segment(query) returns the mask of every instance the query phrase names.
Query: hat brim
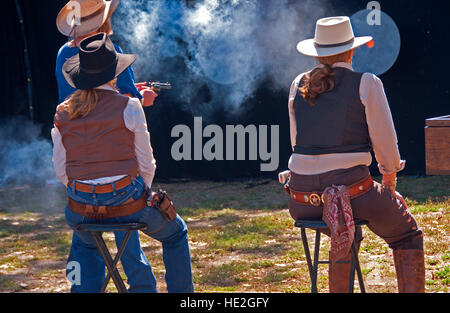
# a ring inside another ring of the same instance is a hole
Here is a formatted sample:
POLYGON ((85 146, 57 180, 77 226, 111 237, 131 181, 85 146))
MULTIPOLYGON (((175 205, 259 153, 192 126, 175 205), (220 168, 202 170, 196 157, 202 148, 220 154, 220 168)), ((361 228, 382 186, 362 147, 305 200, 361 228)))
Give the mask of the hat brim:
POLYGON ((110 9, 109 16, 111 16, 117 8, 121 1, 122 0, 111 0, 111 4, 110 9))
MULTIPOLYGON (((83 36, 91 33, 100 28, 104 24, 108 17, 110 17, 121 1, 115 0, 107 1, 103 14, 99 14, 83 22, 76 27, 76 36, 83 36)), ((68 3, 61 9, 57 17, 56 22, 57 28, 59 32, 66 36, 70 36, 72 31, 72 26, 68 23, 67 19, 72 10, 68 3)))
POLYGON ((93 74, 83 71, 80 67, 79 53, 78 54, 66 60, 62 68, 63 74, 68 84, 74 88, 84 90, 95 88, 105 84, 117 77, 136 61, 137 56, 133 54, 118 54, 117 63, 112 64, 111 66, 100 73, 93 74))
POLYGON ((310 39, 304 40, 298 43, 297 49, 300 53, 308 56, 317 57, 323 57, 336 55, 359 47, 369 42, 373 39, 371 36, 362 36, 360 37, 355 37, 353 41, 347 44, 336 46, 319 46, 315 44, 314 39, 310 39))

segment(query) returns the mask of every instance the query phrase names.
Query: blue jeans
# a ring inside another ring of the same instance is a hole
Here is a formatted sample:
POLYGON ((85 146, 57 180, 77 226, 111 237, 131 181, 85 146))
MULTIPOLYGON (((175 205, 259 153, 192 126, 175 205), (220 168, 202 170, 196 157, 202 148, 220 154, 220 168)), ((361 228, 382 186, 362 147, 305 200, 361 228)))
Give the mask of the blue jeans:
MULTIPOLYGON (((100 292, 105 278, 105 265, 95 245, 92 235, 88 232, 75 231, 78 224, 93 223, 100 223, 109 224, 138 222, 147 224, 147 228, 142 231, 162 243, 163 253, 163 259, 166 271, 165 277, 168 292, 179 293, 186 293, 193 292, 193 285, 190 252, 188 241, 188 233, 186 225, 179 216, 173 221, 166 221, 155 207, 146 207, 137 213, 123 217, 100 220, 92 220, 73 212, 66 206, 65 214, 67 223, 74 231, 68 262, 77 261, 80 265, 80 284, 72 284, 71 292, 100 292)), ((157 292, 156 285, 156 280, 151 267, 141 248, 138 233, 134 230, 121 258, 121 262, 130 286, 129 292, 157 292)), ((145 185, 141 177, 137 177, 132 184, 122 189, 109 193, 104 194, 86 193, 74 190, 69 186, 67 190, 68 196, 74 200, 86 204, 112 206, 120 205, 132 197, 136 200, 142 195, 145 185)), ((126 232, 114 232, 117 247, 121 245, 126 232)))

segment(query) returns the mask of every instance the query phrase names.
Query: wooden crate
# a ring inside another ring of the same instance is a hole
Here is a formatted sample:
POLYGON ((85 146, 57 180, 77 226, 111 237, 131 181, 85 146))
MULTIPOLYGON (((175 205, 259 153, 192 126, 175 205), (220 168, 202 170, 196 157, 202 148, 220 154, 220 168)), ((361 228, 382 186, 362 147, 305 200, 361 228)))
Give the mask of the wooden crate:
POLYGON ((425 135, 426 161, 426 175, 450 175, 450 115, 445 116, 428 119, 426 120, 425 135))

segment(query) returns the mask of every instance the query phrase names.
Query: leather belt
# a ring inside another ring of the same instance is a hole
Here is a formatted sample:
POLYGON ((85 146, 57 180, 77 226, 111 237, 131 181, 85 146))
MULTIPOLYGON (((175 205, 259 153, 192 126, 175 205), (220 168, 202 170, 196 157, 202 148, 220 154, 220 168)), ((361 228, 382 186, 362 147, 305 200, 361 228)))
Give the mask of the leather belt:
MULTIPOLYGON (((303 192, 294 190, 289 187, 286 183, 284 187, 285 192, 290 195, 290 196, 295 202, 306 205, 311 205, 317 207, 321 206, 324 203, 323 192, 314 191, 310 192, 303 192)), ((369 191, 373 186, 373 178, 369 175, 368 177, 362 180, 351 185, 347 186, 351 200, 362 195, 369 191)))
POLYGON ((119 190, 124 188, 128 186, 132 183, 132 177, 128 176, 125 177, 113 183, 112 183, 101 185, 95 185, 87 184, 75 181, 76 182, 70 182, 68 185, 71 189, 74 183, 75 185, 75 190, 87 193, 98 193, 96 194, 110 193, 114 191, 114 187, 115 185, 115 190, 119 190))
POLYGON ((127 201, 123 204, 119 206, 97 206, 86 204, 81 203, 76 201, 69 197, 68 198, 68 206, 70 210, 85 217, 89 219, 98 220, 121 217, 133 214, 138 212, 147 206, 147 201, 148 195, 145 190, 142 195, 139 199, 135 200, 132 198, 127 201))

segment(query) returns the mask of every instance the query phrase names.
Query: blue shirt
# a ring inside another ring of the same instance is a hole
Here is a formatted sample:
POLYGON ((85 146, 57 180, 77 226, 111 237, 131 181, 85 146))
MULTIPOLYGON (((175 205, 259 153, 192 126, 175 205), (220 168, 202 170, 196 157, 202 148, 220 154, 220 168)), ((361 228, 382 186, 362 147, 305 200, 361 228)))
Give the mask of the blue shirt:
MULTIPOLYGON (((62 46, 58 52, 57 56, 56 65, 56 70, 55 74, 57 79, 59 98, 59 103, 63 102, 69 96, 77 90, 69 85, 63 75, 62 70, 63 65, 68 58, 72 57, 78 53, 78 47, 69 47, 68 42, 62 46)), ((117 87, 121 94, 129 94, 136 98, 141 99, 143 98, 138 90, 135 85, 135 80, 133 71, 130 65, 123 73, 121 73, 117 78, 117 87)), ((115 48, 118 53, 123 53, 119 46, 114 44, 115 48)))

